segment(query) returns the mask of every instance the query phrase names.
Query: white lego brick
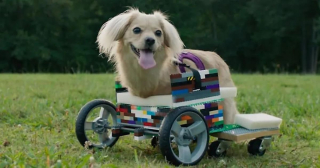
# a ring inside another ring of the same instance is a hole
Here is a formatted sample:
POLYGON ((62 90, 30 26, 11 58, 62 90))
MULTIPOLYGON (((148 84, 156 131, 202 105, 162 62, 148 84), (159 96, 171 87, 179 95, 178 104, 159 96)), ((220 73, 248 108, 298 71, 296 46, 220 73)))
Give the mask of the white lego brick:
POLYGON ((254 129, 271 128, 279 128, 281 124, 282 120, 283 119, 273 116, 263 113, 258 113, 256 114, 236 114, 235 117, 235 124, 237 124, 245 128, 250 129, 254 129))

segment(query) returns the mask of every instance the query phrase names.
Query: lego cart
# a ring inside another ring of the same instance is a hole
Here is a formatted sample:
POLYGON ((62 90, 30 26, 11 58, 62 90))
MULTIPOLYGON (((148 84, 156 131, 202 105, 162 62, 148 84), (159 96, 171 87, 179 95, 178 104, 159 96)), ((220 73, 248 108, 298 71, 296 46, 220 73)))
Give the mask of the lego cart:
POLYGON ((230 143, 251 140, 248 145, 248 152, 253 155, 263 155, 271 142, 271 136, 279 133, 279 128, 257 129, 247 129, 238 125, 225 125, 224 122, 222 101, 226 98, 231 98, 236 97, 237 89, 229 87, 224 88, 219 86, 218 73, 216 69, 202 70, 170 75, 172 95, 159 95, 150 97, 145 99, 131 95, 125 87, 122 87, 120 82, 116 82, 116 94, 117 102, 115 105, 109 101, 102 99, 93 100, 89 102, 81 108, 76 121, 76 135, 81 145, 89 147, 103 148, 113 146, 121 136, 127 135, 133 132, 135 140, 142 140, 150 138, 153 147, 159 145, 161 152, 167 161, 174 165, 194 165, 201 161, 207 151, 209 156, 219 157, 225 155, 230 143), (209 145, 209 135, 219 138, 209 145), (99 110, 94 114, 95 109, 99 110))

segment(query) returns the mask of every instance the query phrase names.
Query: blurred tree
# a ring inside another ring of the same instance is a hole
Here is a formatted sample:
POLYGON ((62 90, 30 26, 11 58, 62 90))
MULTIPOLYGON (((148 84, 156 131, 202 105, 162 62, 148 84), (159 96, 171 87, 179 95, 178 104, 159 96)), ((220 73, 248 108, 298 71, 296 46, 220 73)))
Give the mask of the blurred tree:
POLYGON ((281 71, 311 73, 317 72, 320 40, 319 33, 320 29, 319 0, 289 0, 285 1, 277 0, 262 0, 258 1, 252 0, 201 0, 197 1, 161 0, 156 1, 152 0, 85 0, 81 1, 71 0, 1 0, 0 5, 0 61, 0 72, 75 72, 79 71, 98 72, 104 72, 112 70, 111 65, 104 59, 99 56, 97 46, 95 42, 97 34, 102 24, 112 17, 126 10, 128 6, 138 7, 142 11, 148 13, 154 10, 160 10, 169 15, 171 21, 177 28, 187 48, 215 51, 223 57, 233 70, 240 72, 277 72, 281 71))

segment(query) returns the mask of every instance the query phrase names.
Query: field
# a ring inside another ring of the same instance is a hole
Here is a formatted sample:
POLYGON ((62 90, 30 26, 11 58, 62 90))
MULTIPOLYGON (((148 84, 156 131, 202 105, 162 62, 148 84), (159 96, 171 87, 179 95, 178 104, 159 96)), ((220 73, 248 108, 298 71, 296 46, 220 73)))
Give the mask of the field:
MULTIPOLYGON (((66 75, 44 74, 0 74, 0 167, 113 167, 173 167, 166 163, 158 148, 153 149, 150 144, 150 140, 140 141, 133 141, 133 135, 121 137, 114 147, 99 151, 88 150, 79 145, 75 135, 75 119, 80 108, 88 101, 98 98, 103 98, 115 101, 113 75, 101 74, 92 75, 88 74, 66 75)), ((276 136, 271 146, 263 157, 254 157, 247 154, 246 142, 232 145, 225 158, 211 159, 205 157, 196 167, 320 167, 320 76, 278 75, 250 75, 234 74, 233 78, 238 87, 238 108, 241 113, 252 113, 263 112, 283 118, 280 136, 276 136)))

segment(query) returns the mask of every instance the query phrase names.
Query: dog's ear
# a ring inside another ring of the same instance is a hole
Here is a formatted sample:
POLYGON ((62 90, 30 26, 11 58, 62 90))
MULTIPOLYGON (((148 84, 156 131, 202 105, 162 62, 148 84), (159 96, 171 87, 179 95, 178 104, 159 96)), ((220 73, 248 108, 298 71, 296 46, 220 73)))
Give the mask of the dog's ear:
POLYGON ((98 34, 97 41, 99 48, 100 53, 103 53, 110 54, 111 50, 115 43, 117 41, 123 37, 134 16, 139 13, 139 10, 132 8, 128 10, 110 19, 110 20, 103 24, 98 34))
POLYGON ((154 14, 156 17, 160 19, 163 31, 164 37, 164 44, 173 52, 174 56, 175 57, 176 57, 181 53, 184 46, 184 44, 180 37, 179 33, 178 32, 174 26, 169 22, 166 15, 159 11, 155 11, 154 14))

